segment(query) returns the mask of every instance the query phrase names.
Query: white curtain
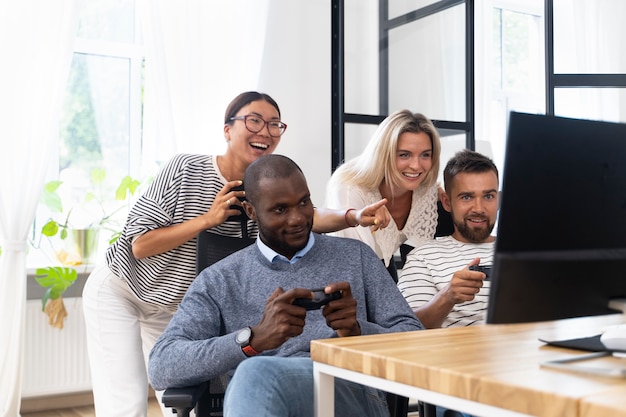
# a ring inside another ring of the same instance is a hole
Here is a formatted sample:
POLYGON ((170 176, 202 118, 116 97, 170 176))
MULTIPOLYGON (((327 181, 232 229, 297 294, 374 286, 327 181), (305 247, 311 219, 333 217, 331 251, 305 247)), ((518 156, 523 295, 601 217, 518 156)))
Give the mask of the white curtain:
POLYGON ((229 0, 210 1, 200 0, 183 0, 174 2, 167 0, 138 0, 138 11, 144 39, 146 63, 146 79, 144 109, 144 141, 142 154, 146 161, 168 159, 175 153, 181 152, 211 154, 220 153, 224 150, 224 140, 222 132, 224 110, 231 99, 243 91, 257 89, 265 42, 267 1, 229 0))
POLYGON ((3 147, 0 157, 0 176, 2 183, 0 190, 0 245, 2 252, 0 260, 0 416, 18 416, 20 408, 24 317, 26 296, 26 241, 43 185, 48 156, 58 128, 57 117, 70 66, 74 39, 77 29, 79 0, 22 0, 0 2, 0 55, 4 59, 0 69, 0 135, 3 147))

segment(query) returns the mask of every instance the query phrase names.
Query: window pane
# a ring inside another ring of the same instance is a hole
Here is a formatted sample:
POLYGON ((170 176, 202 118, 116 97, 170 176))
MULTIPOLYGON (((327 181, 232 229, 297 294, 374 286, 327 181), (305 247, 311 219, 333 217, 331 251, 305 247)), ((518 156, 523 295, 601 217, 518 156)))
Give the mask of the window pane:
POLYGON ((80 17, 78 38, 94 39, 104 41, 132 43, 134 38, 134 0, 86 0, 80 17))
POLYGON ((623 41, 626 36, 626 25, 624 25, 624 16, 626 16, 626 2, 622 0, 560 0, 554 2, 554 61, 555 73, 626 73, 626 45, 623 41))
POLYGON ((489 154, 499 168, 503 167, 506 143, 508 114, 512 111, 539 113, 545 113, 544 68, 544 53, 543 20, 542 16, 543 0, 526 0, 522 3, 498 1, 498 7, 491 8, 491 42, 486 45, 490 53, 490 61, 486 64, 491 66, 485 69, 489 74, 477 74, 479 80, 484 81, 484 90, 491 99, 482 103, 482 109, 477 109, 478 123, 482 123, 481 137, 477 137, 477 147, 479 151, 488 144, 489 154), (482 146, 481 139, 488 139, 482 146))
POLYGON ((494 11, 494 64, 495 68, 494 87, 498 89, 526 92, 536 92, 540 94, 543 87, 542 78, 543 74, 542 69, 543 62, 542 48, 537 47, 541 44, 540 33, 542 23, 540 17, 525 13, 521 13, 510 10, 496 9, 494 11))
POLYGON ((98 167, 107 169, 107 176, 120 178, 127 175, 129 163, 129 59, 82 54, 75 54, 70 75, 67 95, 63 106, 60 131, 60 140, 59 173, 69 169, 81 172, 87 177, 92 169, 98 167))
MULTIPOLYGON (((69 227, 80 229, 95 226, 105 217, 110 217, 99 236, 99 247, 103 250, 114 232, 120 230, 125 216, 125 201, 115 200, 115 193, 118 186, 129 171, 129 89, 129 59, 76 53, 74 57, 60 119, 58 171, 58 179, 63 182, 57 191, 62 201, 63 213, 51 215, 56 221, 68 219, 69 227), (97 171, 105 177, 101 181, 92 177, 97 171)), ((68 240, 63 246, 72 243, 68 240)))
POLYGON ((465 6, 461 5, 391 30, 389 38, 389 111, 406 108, 423 113, 432 119, 459 121, 465 121, 465 19, 464 12, 465 6))
MULTIPOLYGON (((421 112, 434 119, 464 121, 465 115, 465 29, 464 5, 461 5, 391 30, 389 34, 389 99, 389 112, 402 108, 408 108, 421 112), (433 35, 437 41, 433 42, 433 35)), ((379 67, 378 6, 377 2, 350 0, 345 3, 345 51, 344 55, 345 109, 346 113, 379 114, 379 67)))
POLYGON ((466 134, 458 134, 456 135, 449 135, 441 137, 441 151, 439 180, 440 180, 443 185, 443 169, 448 160, 453 157, 455 153, 466 148, 466 134))
POLYGON ((558 116, 605 121, 626 123, 626 89, 610 88, 557 88, 555 91, 555 114, 558 116))
POLYGON ((361 154, 377 127, 377 125, 361 124, 357 124, 345 123, 345 160, 351 159, 361 154))
POLYGON ((349 113, 374 114, 379 114, 379 81, 378 77, 379 71, 378 6, 377 2, 357 0, 347 0, 345 6, 345 23, 344 34, 345 38, 344 65, 345 93, 345 111, 349 113))

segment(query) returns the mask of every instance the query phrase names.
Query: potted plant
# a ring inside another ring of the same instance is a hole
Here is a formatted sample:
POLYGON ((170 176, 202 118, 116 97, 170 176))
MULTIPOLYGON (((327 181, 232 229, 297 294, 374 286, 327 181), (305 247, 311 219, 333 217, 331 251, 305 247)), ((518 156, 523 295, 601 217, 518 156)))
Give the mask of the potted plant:
MULTIPOLYGON (((90 179, 92 187, 84 195, 77 206, 85 211, 84 205, 89 205, 89 214, 92 218, 86 226, 84 219, 79 227, 71 222, 72 215, 78 208, 72 207, 64 213, 63 203, 58 191, 64 181, 56 180, 45 183, 41 201, 52 213, 58 213, 62 215, 60 219, 51 218, 41 227, 41 234, 50 238, 58 235, 61 240, 65 240, 71 236, 80 246, 80 250, 85 251, 91 249, 95 249, 94 245, 97 240, 97 234, 103 229, 113 232, 108 243, 113 243, 119 236, 121 232, 116 224, 112 226, 112 221, 117 213, 127 206, 119 205, 110 212, 106 210, 104 199, 95 190, 99 188, 107 175, 104 169, 97 168, 91 171, 90 179)), ((120 182, 115 192, 115 201, 126 201, 128 195, 133 196, 140 185, 139 181, 129 176, 125 176, 120 182)), ((78 255, 85 255, 83 252, 78 255)))
MULTIPOLYGON (((127 207, 127 198, 134 195, 141 183, 129 176, 123 177, 115 191, 115 201, 124 202, 111 207, 98 192, 106 176, 105 170, 99 168, 92 170, 90 177, 91 187, 66 212, 59 190, 64 181, 56 180, 45 183, 40 203, 49 210, 51 215, 39 230, 40 238, 44 237, 49 240, 56 259, 60 265, 55 265, 37 268, 35 279, 46 291, 42 298, 42 310, 48 315, 50 325, 62 329, 64 319, 67 315, 62 297, 63 293, 76 281, 78 274, 76 266, 89 262, 97 250, 100 232, 105 229, 111 233, 107 243, 114 243, 121 234, 121 225, 116 222, 116 215, 127 207), (64 248, 57 248, 58 243, 63 243, 64 248), (80 221, 73 218, 82 217, 80 221)), ((41 245, 33 246, 37 248, 41 245)))
POLYGON ((63 266, 50 266, 43 268, 37 268, 35 279, 41 286, 47 289, 42 298, 42 311, 48 316, 50 325, 57 328, 62 329, 67 312, 61 295, 75 282, 78 275, 75 268, 63 266))

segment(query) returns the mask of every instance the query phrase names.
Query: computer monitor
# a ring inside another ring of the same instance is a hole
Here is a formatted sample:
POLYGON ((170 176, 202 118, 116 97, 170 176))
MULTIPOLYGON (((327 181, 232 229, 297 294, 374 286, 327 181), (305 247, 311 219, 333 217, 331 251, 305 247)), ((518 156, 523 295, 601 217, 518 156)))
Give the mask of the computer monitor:
POLYGON ((508 323, 531 322, 613 313, 618 311, 608 306, 611 300, 626 299, 626 124, 574 119, 512 112, 510 119, 503 173, 502 194, 486 323, 508 323))

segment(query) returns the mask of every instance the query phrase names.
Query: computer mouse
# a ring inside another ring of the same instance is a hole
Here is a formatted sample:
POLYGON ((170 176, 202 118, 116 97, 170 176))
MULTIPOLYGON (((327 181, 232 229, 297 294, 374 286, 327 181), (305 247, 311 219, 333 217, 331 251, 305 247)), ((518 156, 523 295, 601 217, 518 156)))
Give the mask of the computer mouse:
POLYGON ((600 338, 600 339, 603 344, 607 349, 612 350, 622 351, 626 352, 626 325, 615 325, 617 326, 612 326, 605 329, 600 338))

